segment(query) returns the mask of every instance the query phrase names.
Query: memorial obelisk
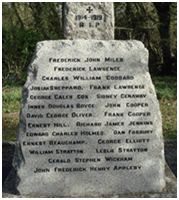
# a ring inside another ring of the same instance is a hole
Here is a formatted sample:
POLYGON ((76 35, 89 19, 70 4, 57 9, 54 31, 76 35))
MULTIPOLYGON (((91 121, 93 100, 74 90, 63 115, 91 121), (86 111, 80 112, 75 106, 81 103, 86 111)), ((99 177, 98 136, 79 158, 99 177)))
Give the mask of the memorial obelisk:
POLYGON ((160 191, 165 187, 164 158, 164 147, 162 129, 162 120, 158 102, 148 69, 148 51, 140 41, 114 41, 114 21, 113 4, 104 2, 100 3, 68 3, 64 4, 64 31, 66 40, 44 41, 37 43, 33 58, 28 68, 28 76, 22 92, 22 103, 19 130, 17 136, 17 146, 13 163, 13 167, 17 173, 16 180, 16 187, 19 194, 40 197, 51 197, 98 196, 115 194, 139 192, 160 191))

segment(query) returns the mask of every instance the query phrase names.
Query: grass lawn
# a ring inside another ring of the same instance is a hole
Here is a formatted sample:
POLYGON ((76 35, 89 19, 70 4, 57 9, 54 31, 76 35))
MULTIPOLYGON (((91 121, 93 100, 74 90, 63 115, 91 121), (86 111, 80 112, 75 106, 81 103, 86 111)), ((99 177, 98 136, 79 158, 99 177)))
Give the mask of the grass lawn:
POLYGON ((162 116, 162 120, 163 134, 165 139, 177 139, 177 77, 157 77, 153 78, 153 83, 154 83, 157 95, 157 97, 159 100, 160 108, 162 116))
MULTIPOLYGON (((152 79, 155 86, 158 99, 159 99, 160 108, 162 115, 163 130, 163 134, 165 139, 176 139, 177 137, 177 78, 175 77, 156 77, 152 79)), ((3 87, 2 90, 2 141, 15 141, 16 139, 16 134, 18 129, 19 119, 19 114, 21 103, 21 96, 22 86, 16 87, 18 86, 14 87, 3 87)))

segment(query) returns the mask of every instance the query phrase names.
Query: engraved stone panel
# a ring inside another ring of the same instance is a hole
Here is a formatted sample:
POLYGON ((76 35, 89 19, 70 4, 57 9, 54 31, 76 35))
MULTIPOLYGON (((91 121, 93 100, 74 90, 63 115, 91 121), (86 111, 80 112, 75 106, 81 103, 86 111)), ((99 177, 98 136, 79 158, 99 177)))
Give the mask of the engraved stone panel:
POLYGON ((160 191, 165 187, 163 138, 161 114, 154 87, 151 81, 148 69, 148 52, 140 41, 113 41, 61 40, 59 41, 44 41, 38 43, 31 63, 28 68, 28 77, 23 89, 23 95, 18 136, 18 146, 13 164, 17 172, 17 190, 22 194, 33 194, 37 196, 43 195, 50 196, 87 195, 118 194, 122 193, 150 191, 160 191))
POLYGON ((89 39, 106 40, 110 40, 114 39, 114 14, 113 3, 111 2, 66 2, 64 5, 64 35, 66 39, 89 39))

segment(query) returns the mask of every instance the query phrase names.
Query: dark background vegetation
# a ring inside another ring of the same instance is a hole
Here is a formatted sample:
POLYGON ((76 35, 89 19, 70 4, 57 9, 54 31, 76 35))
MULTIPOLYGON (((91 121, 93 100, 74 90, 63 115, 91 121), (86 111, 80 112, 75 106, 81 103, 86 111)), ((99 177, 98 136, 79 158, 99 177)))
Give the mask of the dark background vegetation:
MULTIPOLYGON (((23 84, 25 80, 27 68, 30 62, 37 42, 44 40, 50 40, 63 39, 62 20, 62 3, 58 2, 53 3, 49 2, 4 2, 2 5, 2 53, 2 71, 3 85, 16 83, 23 84)), ((176 48, 177 36, 177 2, 114 2, 115 12, 115 39, 118 40, 120 39, 127 40, 137 39, 143 42, 149 51, 150 56, 149 65, 151 76, 176 76, 177 70, 177 52, 176 48)))
MULTIPOLYGON (((114 2, 115 18, 115 40, 139 40, 144 43, 145 47, 149 50, 149 68, 160 104, 160 108, 163 116, 163 125, 164 137, 172 139, 176 138, 177 132, 177 76, 177 2, 114 2)), ((27 74, 27 68, 32 58, 35 48, 36 42, 44 40, 51 40, 64 39, 62 23, 62 2, 2 2, 2 83, 3 87, 2 98, 3 103, 2 107, 3 117, 3 133, 4 141, 15 140, 16 131, 18 128, 18 114, 20 106, 21 92, 22 86, 25 82, 27 74), (16 111, 18 111, 16 118, 15 115, 16 111)))

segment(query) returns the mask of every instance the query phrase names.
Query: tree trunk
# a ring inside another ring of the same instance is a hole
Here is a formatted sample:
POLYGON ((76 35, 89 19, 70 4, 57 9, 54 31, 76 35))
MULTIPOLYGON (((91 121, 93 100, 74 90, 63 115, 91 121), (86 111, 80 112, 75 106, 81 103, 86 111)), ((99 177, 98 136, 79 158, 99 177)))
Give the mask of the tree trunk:
POLYGON ((13 3, 11 4, 13 9, 14 9, 16 15, 21 25, 21 29, 24 29, 24 26, 23 21, 22 21, 20 16, 17 10, 15 2, 11 2, 13 3))
POLYGON ((162 74, 160 75, 171 75, 172 71, 172 60, 170 48, 170 15, 169 10, 170 12, 170 7, 171 3, 169 2, 154 2, 154 5, 158 13, 159 19, 160 21, 159 30, 161 38, 161 43, 163 54, 164 66, 162 69, 162 74))

